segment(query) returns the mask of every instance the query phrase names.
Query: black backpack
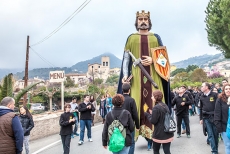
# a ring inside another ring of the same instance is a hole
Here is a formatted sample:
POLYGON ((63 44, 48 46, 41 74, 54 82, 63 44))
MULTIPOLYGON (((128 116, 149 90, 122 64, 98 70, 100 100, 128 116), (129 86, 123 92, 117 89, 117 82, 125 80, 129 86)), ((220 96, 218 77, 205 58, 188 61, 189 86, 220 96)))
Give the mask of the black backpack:
POLYGON ((164 120, 164 132, 169 133, 174 133, 176 130, 176 124, 174 120, 171 116, 169 112, 163 105, 159 104, 161 106, 166 110, 164 120))

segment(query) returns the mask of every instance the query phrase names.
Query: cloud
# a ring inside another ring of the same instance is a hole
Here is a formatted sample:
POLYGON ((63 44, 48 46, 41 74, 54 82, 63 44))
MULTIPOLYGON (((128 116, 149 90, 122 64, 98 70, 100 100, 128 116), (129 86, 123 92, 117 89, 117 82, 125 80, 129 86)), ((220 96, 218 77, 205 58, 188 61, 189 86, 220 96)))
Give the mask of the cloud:
MULTIPOLYGON (((158 33, 161 37, 168 50, 171 62, 175 62, 193 56, 209 53, 219 53, 215 49, 208 46, 205 29, 205 25, 204 21, 205 15, 204 11, 208 3, 208 0, 197 1, 191 0, 176 0, 172 1, 164 0, 160 1, 154 0, 137 1, 129 0, 124 1, 122 0, 111 1, 105 0, 92 1, 78 14, 58 32, 46 41, 32 48, 54 66, 65 66, 69 67, 80 61, 89 59, 105 52, 111 52, 121 59, 127 37, 135 31, 134 23, 136 11, 146 10, 150 11, 153 25, 152 32, 158 33)), ((0 68, 23 68, 25 64, 26 40, 28 34, 30 37, 30 44, 34 44, 44 38, 54 30, 82 4, 85 0, 70 0, 66 1, 46 0, 18 0, 16 1, 0 0, 0 23, 1 27, 0 31, 1 35, 0 40, 0 68)), ((50 64, 45 62, 30 49, 30 68, 50 67, 50 64)))

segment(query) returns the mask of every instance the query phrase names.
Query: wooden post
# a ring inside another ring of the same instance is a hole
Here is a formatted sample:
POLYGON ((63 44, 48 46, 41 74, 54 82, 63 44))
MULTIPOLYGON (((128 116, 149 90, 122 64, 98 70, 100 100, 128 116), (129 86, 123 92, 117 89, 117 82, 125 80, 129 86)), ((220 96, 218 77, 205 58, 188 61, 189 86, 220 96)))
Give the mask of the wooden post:
MULTIPOLYGON (((28 70, 29 56, 29 36, 27 36, 27 40, 26 55, 25 69, 24 84, 24 88, 27 87, 28 83, 28 70)), ((23 105, 25 105, 26 107, 27 101, 27 93, 26 93, 23 98, 23 105)))

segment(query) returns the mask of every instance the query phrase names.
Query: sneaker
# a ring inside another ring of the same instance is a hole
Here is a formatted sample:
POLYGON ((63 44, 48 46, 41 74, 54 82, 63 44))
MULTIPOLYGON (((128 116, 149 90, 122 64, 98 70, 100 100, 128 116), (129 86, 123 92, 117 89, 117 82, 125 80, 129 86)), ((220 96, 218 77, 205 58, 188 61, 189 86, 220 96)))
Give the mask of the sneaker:
POLYGON ((89 142, 93 142, 92 138, 89 138, 88 142, 89 140, 89 142))
POLYGON ((71 135, 71 138, 74 138, 74 135, 71 135))
POLYGON ((177 133, 177 138, 180 138, 182 136, 178 134, 177 133))
POLYGON ((83 143, 84 142, 80 140, 78 143, 78 145, 82 145, 83 143))
POLYGON ((74 133, 74 135, 79 136, 79 134, 78 133, 74 133))
POLYGON ((187 138, 191 138, 191 136, 189 135, 187 135, 187 138))
POLYGON ((183 129, 182 134, 185 134, 186 132, 186 130, 184 130, 183 129))

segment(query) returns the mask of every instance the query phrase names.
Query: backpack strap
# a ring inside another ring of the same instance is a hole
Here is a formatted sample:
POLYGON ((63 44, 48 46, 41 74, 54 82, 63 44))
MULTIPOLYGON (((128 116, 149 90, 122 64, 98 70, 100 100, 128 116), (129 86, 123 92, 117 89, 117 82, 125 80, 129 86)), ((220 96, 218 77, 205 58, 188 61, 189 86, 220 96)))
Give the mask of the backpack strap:
POLYGON ((170 113, 169 110, 167 110, 164 106, 159 103, 158 104, 166 110, 166 113, 170 113))
POLYGON ((119 121, 121 117, 122 119, 123 114, 125 111, 125 109, 123 109, 119 117, 118 118, 119 121))
MULTIPOLYGON (((123 112, 126 110, 124 109, 123 109, 120 115, 117 119, 120 120, 120 119, 123 115, 123 112)), ((111 112, 112 119, 115 120, 117 118, 114 118, 114 116, 112 112, 113 110, 111 112)))

